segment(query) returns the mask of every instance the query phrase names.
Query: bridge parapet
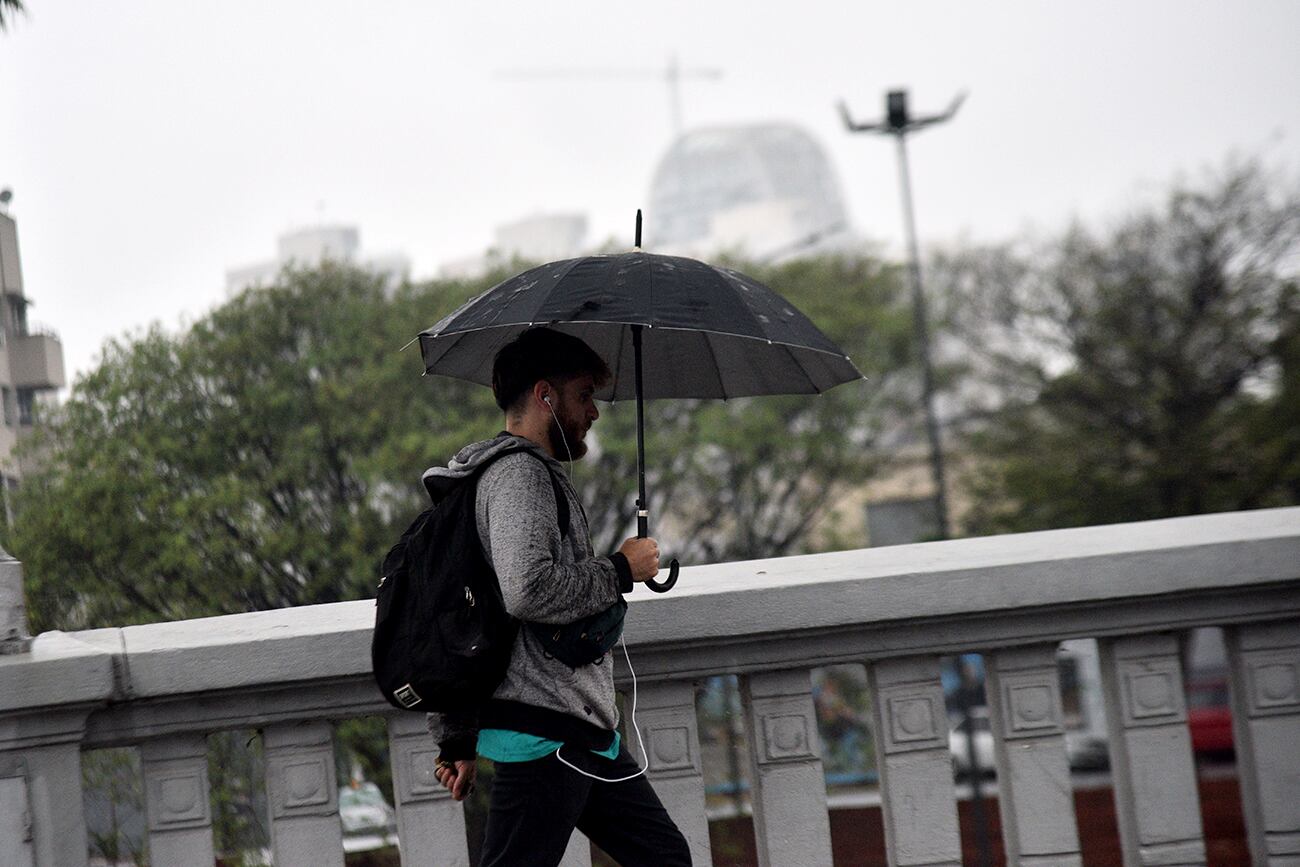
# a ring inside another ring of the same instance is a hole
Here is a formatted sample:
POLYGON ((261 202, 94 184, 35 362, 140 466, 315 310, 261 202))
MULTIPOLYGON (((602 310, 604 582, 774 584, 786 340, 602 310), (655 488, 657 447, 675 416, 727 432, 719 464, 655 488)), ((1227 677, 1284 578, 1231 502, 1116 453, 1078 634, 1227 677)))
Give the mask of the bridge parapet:
MULTIPOLYGON (((829 865, 831 840, 809 669, 844 661, 867 665, 888 853, 892 864, 961 864, 939 656, 954 653, 984 653, 1007 861, 1024 865, 1080 863, 1066 752, 1056 648, 1065 638, 1098 638, 1120 836, 1127 864, 1205 864, 1179 648, 1180 635, 1197 626, 1225 627, 1231 672, 1234 730, 1243 803, 1254 863, 1282 865, 1300 856, 1300 650, 1300 509, 1276 509, 691 567, 672 594, 631 596, 626 639, 638 678, 638 719, 649 757, 649 776, 690 841, 698 864, 711 864, 693 683, 704 677, 731 673, 740 677, 759 858, 763 865, 829 865)), ((369 678, 369 645, 374 603, 360 601, 167 623, 37 636, 27 653, 0 656, 0 864, 86 865, 86 823, 81 811, 80 751, 108 746, 140 748, 151 851, 170 865, 214 863, 204 740, 213 731, 253 728, 264 738, 273 849, 277 866, 343 864, 329 722, 375 714, 387 717, 404 865, 468 864, 463 809, 445 795, 431 775, 434 752, 420 717, 385 705, 369 678)), ((632 685, 620 656, 615 669, 622 689, 632 685)), ((584 864, 582 847, 574 846, 568 863, 584 864)))

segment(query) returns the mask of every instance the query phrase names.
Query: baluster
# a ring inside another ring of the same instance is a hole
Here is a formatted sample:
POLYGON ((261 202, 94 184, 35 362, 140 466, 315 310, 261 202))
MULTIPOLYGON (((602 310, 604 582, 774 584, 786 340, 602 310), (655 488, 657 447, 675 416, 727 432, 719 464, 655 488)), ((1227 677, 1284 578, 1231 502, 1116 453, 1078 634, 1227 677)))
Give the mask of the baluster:
POLYGON ((75 742, 25 748, 19 753, 26 768, 27 794, 32 826, 32 846, 37 867, 85 867, 88 860, 88 841, 83 806, 80 744, 75 742))
POLYGON ((936 867, 960 867, 962 860, 959 829, 954 793, 952 761, 949 750, 947 718, 938 656, 919 656, 882 660, 868 665, 887 854, 890 865, 932 865, 936 867))
POLYGON ((398 814, 401 861, 403 867, 468 867, 469 861, 463 804, 452 800, 449 792, 438 781, 434 772, 438 748, 427 730, 424 714, 404 713, 388 718, 391 763, 398 814))
POLYGON ((185 734, 146 741, 140 746, 149 834, 150 858, 153 863, 179 867, 210 867, 214 861, 208 774, 206 736, 185 734))
POLYGON ((987 694, 997 761, 1001 825, 1008 863, 1024 867, 1076 867, 1082 863, 1064 734, 1060 684, 1055 645, 1039 645, 987 653, 987 694))
POLYGON ((662 682, 641 685, 638 691, 637 721, 649 756, 643 754, 630 725, 627 734, 629 749, 644 766, 648 760, 647 776, 673 820, 688 842, 695 867, 712 867, 695 702, 695 686, 688 682, 662 682))
POLYGON ((563 857, 557 867, 591 867, 591 845, 589 839, 581 832, 575 829, 572 834, 563 857))
POLYGON ((1300 621, 1229 628, 1225 634, 1232 676, 1232 708, 1235 748, 1249 842, 1254 865, 1300 865, 1300 720, 1300 621))
POLYGON ((0 864, 16 867, 35 867, 35 854, 33 846, 32 817, 27 793, 26 762, 17 755, 0 753, 0 864))
POLYGON ((338 791, 335 774, 331 726, 325 722, 278 725, 265 729, 263 736, 265 750, 273 852, 276 867, 344 867, 341 827, 338 815, 338 791))
POLYGON ((1111 769, 1125 867, 1144 865, 1203 865, 1207 861, 1200 821, 1199 797, 1188 728, 1178 637, 1168 633, 1098 640, 1105 697, 1111 769))
POLYGON ((754 821, 759 867, 784 867, 788 865, 815 867, 832 864, 825 784, 809 672, 803 669, 753 674, 741 678, 741 692, 750 753, 754 821))

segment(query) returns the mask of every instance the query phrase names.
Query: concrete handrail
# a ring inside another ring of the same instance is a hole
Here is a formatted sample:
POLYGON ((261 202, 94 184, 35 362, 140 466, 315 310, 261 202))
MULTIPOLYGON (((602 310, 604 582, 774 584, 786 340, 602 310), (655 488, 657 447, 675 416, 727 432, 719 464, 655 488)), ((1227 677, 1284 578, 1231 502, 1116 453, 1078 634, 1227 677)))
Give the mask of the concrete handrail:
MULTIPOLYGON (((626 636, 640 676, 662 677, 747 671, 1034 642, 1261 620, 1300 614, 1300 508, 1284 508, 689 567, 671 595, 632 594, 626 636)), ((25 664, 33 670, 57 672, 67 659, 82 667, 73 684, 63 675, 38 675, 5 682, 11 675, 0 668, 0 712, 100 700, 117 705, 184 696, 368 679, 373 601, 363 600, 163 623, 37 636, 25 664), (84 668, 92 658, 106 664, 84 668)))

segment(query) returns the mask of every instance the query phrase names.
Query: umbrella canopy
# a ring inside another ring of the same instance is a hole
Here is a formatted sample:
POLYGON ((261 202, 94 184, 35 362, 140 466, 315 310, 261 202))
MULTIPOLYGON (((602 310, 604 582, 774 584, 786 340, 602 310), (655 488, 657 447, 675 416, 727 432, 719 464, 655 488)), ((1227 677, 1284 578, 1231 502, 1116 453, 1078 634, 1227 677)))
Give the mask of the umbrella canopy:
POLYGON ((847 356, 802 314, 776 292, 738 272, 690 259, 635 251, 616 255, 590 256, 554 262, 528 270, 480 294, 418 336, 426 372, 490 385, 492 365, 497 351, 530 326, 543 325, 577 336, 608 362, 614 377, 596 397, 606 400, 622 400, 636 397, 635 358, 631 326, 642 326, 643 398, 727 398, 761 395, 817 393, 862 376, 847 356))
MULTIPOLYGON (((795 308, 775 292, 740 273, 687 258, 648 254, 639 250, 640 216, 638 211, 638 249, 628 253, 562 260, 530 269, 482 293, 418 336, 426 372, 491 385, 493 363, 498 351, 528 327, 543 325, 579 337, 607 362, 614 376, 596 396, 603 400, 636 399, 639 493, 637 504, 638 535, 645 538, 649 533, 645 475, 643 398, 727 398, 762 395, 814 393, 863 377, 846 355, 795 308)), ((646 581, 655 592, 667 592, 677 580, 680 565, 673 559, 666 582, 646 581)))

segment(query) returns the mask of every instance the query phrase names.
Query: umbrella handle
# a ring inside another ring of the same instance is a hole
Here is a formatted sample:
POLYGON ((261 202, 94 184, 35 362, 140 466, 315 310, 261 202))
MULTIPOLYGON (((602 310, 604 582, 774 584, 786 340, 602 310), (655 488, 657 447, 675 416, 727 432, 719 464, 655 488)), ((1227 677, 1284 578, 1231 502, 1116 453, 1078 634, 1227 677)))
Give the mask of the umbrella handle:
POLYGON ((648 578, 644 583, 653 591, 659 593, 663 593, 667 592, 676 584, 679 573, 680 565, 678 560, 675 558, 670 561, 669 568, 669 574, 666 581, 660 582, 648 578))

